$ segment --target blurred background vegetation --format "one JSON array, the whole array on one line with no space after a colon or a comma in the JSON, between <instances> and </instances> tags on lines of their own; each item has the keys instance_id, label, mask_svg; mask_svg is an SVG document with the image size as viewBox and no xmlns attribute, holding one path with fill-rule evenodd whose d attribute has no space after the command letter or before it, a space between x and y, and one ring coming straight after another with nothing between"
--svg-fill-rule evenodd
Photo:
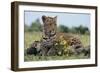
<instances>
[{"instance_id":1,"label":"blurred background vegetation","mask_svg":"<svg viewBox=\"0 0 100 73\"><path fill-rule=\"evenodd\" d=\"M88 27L84 26L81 24L79 25L81 26L75 26L71 27L71 28L66 26L62 24L60 24L57 28L59 32L69 33L80 34L90 34L90 31ZM40 22L39 18L38 20L37 18L34 23L33 21L29 27L26 23L25 26L25 32L34 32L32 31L36 32L34 31L38 32L42 32L43 26ZM67 24L66 23L66 25L67 25Z\"/></svg>"}]
</instances>

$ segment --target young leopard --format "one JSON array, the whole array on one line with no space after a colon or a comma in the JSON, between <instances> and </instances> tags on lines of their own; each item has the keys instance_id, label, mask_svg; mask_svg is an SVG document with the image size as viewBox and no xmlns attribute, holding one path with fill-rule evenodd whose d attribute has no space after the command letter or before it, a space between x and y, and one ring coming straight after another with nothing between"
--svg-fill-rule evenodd
<instances>
[{"instance_id":1,"label":"young leopard","mask_svg":"<svg viewBox=\"0 0 100 73\"><path fill-rule=\"evenodd\" d=\"M78 37L75 37L75 35L72 34L68 34L68 33L60 33L60 32L57 32L57 16L56 17L48 17L43 15L43 14L42 19L44 26L43 32L44 34L43 34L43 39L44 39L44 41L46 41L47 42L47 40L49 40L50 39L51 41L53 41L53 45L50 46L54 46L55 42L59 42L60 41L62 43L64 41L65 42L64 45L66 45L66 46L73 46L73 45L77 45L77 47L81 47L82 45L80 39ZM46 53L45 54L48 53L48 51L50 52L49 50L50 50L50 47L48 51L46 50ZM45 52L43 48L43 52ZM45 45L44 45L45 46ZM55 49L55 48L54 48ZM52 50L51 50L52 51Z\"/></svg>"},{"instance_id":2,"label":"young leopard","mask_svg":"<svg viewBox=\"0 0 100 73\"><path fill-rule=\"evenodd\" d=\"M57 16L53 18L54 17L50 17L42 16L42 20L43 20L44 27L43 32L44 30L44 38L51 38L55 40L61 39L62 38L68 42L68 44L72 46L73 45L77 44L81 44L81 42L79 38L72 34L65 33L57 32Z\"/></svg>"}]
</instances>

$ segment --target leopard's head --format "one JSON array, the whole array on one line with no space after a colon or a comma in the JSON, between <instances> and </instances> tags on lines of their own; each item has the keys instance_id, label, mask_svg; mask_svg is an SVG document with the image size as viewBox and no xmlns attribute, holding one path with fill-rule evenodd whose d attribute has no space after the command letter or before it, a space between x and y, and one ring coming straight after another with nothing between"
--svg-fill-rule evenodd
<instances>
[{"instance_id":1,"label":"leopard's head","mask_svg":"<svg viewBox=\"0 0 100 73\"><path fill-rule=\"evenodd\" d=\"M44 33L46 37L50 37L55 35L56 34L57 26L57 16L53 17L48 17L43 15L42 18L42 19L44 26Z\"/></svg>"}]
</instances>

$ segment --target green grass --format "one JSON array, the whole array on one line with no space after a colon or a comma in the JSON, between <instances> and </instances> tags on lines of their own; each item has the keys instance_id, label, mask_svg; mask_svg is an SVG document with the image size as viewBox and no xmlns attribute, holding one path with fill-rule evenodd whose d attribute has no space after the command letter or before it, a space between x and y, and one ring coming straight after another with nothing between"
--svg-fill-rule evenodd
<instances>
[{"instance_id":1,"label":"green grass","mask_svg":"<svg viewBox=\"0 0 100 73\"><path fill-rule=\"evenodd\" d=\"M68 56L64 56L66 55L60 56L38 56L30 55L26 55L24 59L26 61L41 61L54 60L64 60L77 59L87 59L89 57L87 56L83 56L83 54L79 55L75 56L76 55Z\"/></svg>"},{"instance_id":2,"label":"green grass","mask_svg":"<svg viewBox=\"0 0 100 73\"><path fill-rule=\"evenodd\" d=\"M31 42L38 41L40 40L42 36L42 32L25 32L24 42L25 46L24 48L27 49L30 45L31 44L33 43Z\"/></svg>"},{"instance_id":3,"label":"green grass","mask_svg":"<svg viewBox=\"0 0 100 73\"><path fill-rule=\"evenodd\" d=\"M41 56L27 55L25 53L24 60L25 61L38 61L51 60L59 60L72 59L84 59L89 58L87 56L83 56L83 54L78 55L76 56L77 55L68 56L62 55L64 56ZM28 47L29 49L30 44L32 44L32 42L37 41L39 41L40 40L42 36L42 32L32 32L28 33L30 32L25 32L25 39L24 37L25 41L25 51ZM80 35L80 38L83 45L86 46L90 44L90 39L89 35Z\"/></svg>"},{"instance_id":4,"label":"green grass","mask_svg":"<svg viewBox=\"0 0 100 73\"><path fill-rule=\"evenodd\" d=\"M89 35L81 35L80 38L83 45L86 46L90 45L90 39Z\"/></svg>"}]
</instances>

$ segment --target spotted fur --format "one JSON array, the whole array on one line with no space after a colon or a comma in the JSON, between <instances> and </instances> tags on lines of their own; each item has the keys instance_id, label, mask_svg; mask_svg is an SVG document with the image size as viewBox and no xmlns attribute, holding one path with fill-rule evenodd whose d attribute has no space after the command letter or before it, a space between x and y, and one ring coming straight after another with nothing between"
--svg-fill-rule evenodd
<instances>
[{"instance_id":1,"label":"spotted fur","mask_svg":"<svg viewBox=\"0 0 100 73\"><path fill-rule=\"evenodd\" d=\"M54 17L50 17L42 16L42 19L44 27L43 31L44 35L45 38L49 38L55 35L56 35L57 27L57 23L56 25L57 21L56 23L57 17L57 16L53 18Z\"/></svg>"},{"instance_id":2,"label":"spotted fur","mask_svg":"<svg viewBox=\"0 0 100 73\"><path fill-rule=\"evenodd\" d=\"M42 16L42 20L43 20L44 27L43 32L44 30L44 38L53 38L53 40L59 40L61 35L68 43L68 45L72 46L73 45L81 44L81 42L79 38L74 36L71 34L69 34L57 32L57 15L56 17L52 17Z\"/></svg>"}]
</instances>

